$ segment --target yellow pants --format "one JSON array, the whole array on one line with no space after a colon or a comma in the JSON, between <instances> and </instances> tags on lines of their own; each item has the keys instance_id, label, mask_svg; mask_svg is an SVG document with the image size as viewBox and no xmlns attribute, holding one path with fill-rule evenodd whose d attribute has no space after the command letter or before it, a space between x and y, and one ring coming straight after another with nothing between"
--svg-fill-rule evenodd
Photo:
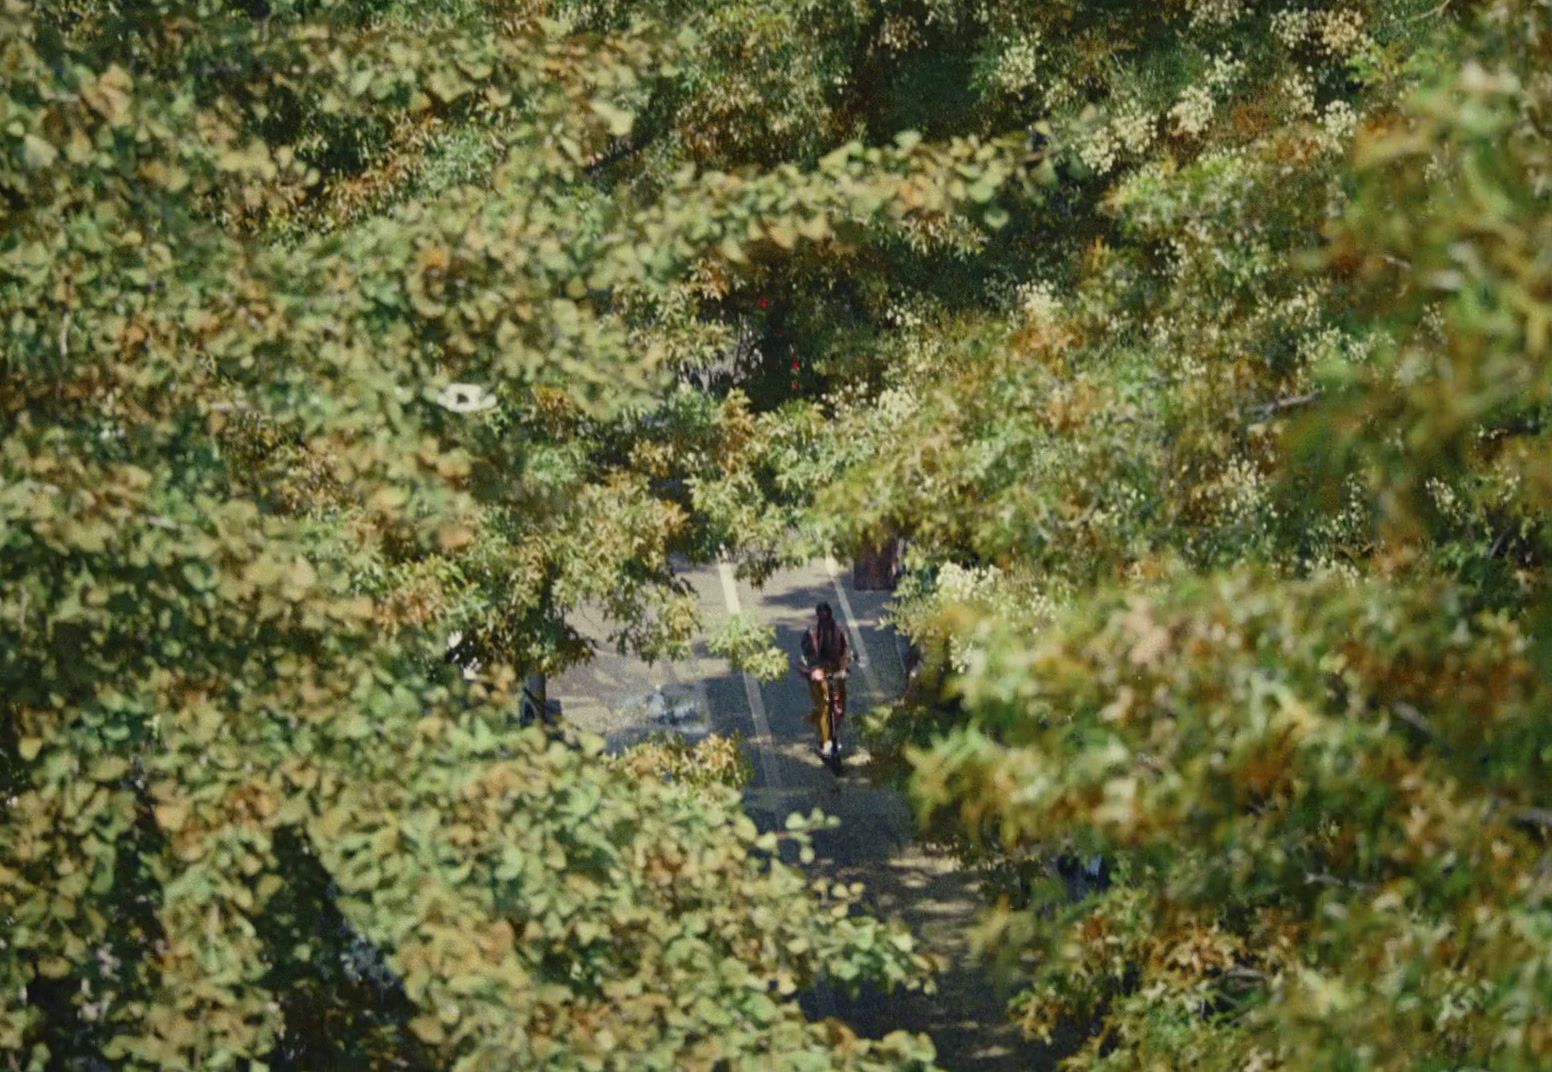
<instances>
[{"instance_id":1,"label":"yellow pants","mask_svg":"<svg viewBox=\"0 0 1552 1072\"><path fill-rule=\"evenodd\" d=\"M821 674L808 677L808 684L813 706L810 718L818 727L821 746L833 740L834 728L831 723L831 690L834 690L842 712L845 712L846 694L846 679L844 675L836 676L833 680L826 675Z\"/></svg>"}]
</instances>

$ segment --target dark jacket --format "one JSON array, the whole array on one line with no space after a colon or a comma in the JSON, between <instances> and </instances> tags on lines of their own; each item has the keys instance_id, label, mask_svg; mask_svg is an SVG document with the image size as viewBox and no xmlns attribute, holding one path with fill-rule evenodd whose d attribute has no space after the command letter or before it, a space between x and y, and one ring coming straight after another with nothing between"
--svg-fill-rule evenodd
<instances>
[{"instance_id":1,"label":"dark jacket","mask_svg":"<svg viewBox=\"0 0 1552 1072\"><path fill-rule=\"evenodd\" d=\"M806 629L802 641L802 656L807 667L819 666L831 673L844 669L847 662L848 646L844 631L838 624L832 621L827 629L822 630L818 625Z\"/></svg>"}]
</instances>

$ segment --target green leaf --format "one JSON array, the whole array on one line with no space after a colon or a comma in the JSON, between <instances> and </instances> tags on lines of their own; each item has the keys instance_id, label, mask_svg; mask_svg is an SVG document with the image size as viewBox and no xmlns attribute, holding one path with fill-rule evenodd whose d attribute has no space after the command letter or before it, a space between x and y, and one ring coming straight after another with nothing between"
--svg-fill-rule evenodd
<instances>
[{"instance_id":1,"label":"green leaf","mask_svg":"<svg viewBox=\"0 0 1552 1072\"><path fill-rule=\"evenodd\" d=\"M605 101L594 101L591 106L592 110L606 121L608 132L615 137L623 137L630 133L634 125L634 117L632 113L617 107Z\"/></svg>"},{"instance_id":2,"label":"green leaf","mask_svg":"<svg viewBox=\"0 0 1552 1072\"><path fill-rule=\"evenodd\" d=\"M22 146L22 157L25 165L31 170L41 170L49 167L57 160L58 152L52 144L33 134L29 133L24 136Z\"/></svg>"},{"instance_id":3,"label":"green leaf","mask_svg":"<svg viewBox=\"0 0 1552 1072\"><path fill-rule=\"evenodd\" d=\"M988 178L983 177L969 186L966 192L971 200L980 203L988 202L996 194L997 184Z\"/></svg>"}]
</instances>

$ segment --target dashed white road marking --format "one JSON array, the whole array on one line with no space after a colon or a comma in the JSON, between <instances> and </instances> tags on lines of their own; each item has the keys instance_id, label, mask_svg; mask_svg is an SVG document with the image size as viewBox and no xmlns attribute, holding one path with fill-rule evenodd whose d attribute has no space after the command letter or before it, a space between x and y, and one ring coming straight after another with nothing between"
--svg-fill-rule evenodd
<instances>
[{"instance_id":1,"label":"dashed white road marking","mask_svg":"<svg viewBox=\"0 0 1552 1072\"><path fill-rule=\"evenodd\" d=\"M698 672L695 677L692 686L699 712L704 719L709 732L713 724L712 721L710 700L704 676Z\"/></svg>"},{"instance_id":2,"label":"dashed white road marking","mask_svg":"<svg viewBox=\"0 0 1552 1072\"><path fill-rule=\"evenodd\" d=\"M755 743L767 786L773 789L781 789L781 784L773 752L773 737L758 683L749 671L743 671L742 677L756 732ZM726 562L719 562L718 569L725 604L731 616L741 613L741 606L731 565Z\"/></svg>"},{"instance_id":3,"label":"dashed white road marking","mask_svg":"<svg viewBox=\"0 0 1552 1072\"><path fill-rule=\"evenodd\" d=\"M876 702L881 701L883 696L872 666L872 660L863 644L861 631L840 577L840 569L833 556L826 555L825 564L850 637L853 651L860 657L857 661L871 698Z\"/></svg>"},{"instance_id":4,"label":"dashed white road marking","mask_svg":"<svg viewBox=\"0 0 1552 1072\"><path fill-rule=\"evenodd\" d=\"M781 795L784 791L779 775L774 753L774 740L758 683L749 672L744 671L742 675L748 702L756 730L756 748L765 777L766 792ZM730 614L740 614L741 606L731 565L720 561L718 569L725 604ZM813 992L819 1015L830 1020L838 1016L833 988L823 980L816 983Z\"/></svg>"}]
</instances>

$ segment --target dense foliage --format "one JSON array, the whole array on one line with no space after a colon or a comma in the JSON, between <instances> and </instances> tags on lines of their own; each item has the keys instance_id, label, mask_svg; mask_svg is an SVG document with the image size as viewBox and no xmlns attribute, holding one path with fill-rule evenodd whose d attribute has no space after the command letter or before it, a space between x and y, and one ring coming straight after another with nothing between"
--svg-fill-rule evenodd
<instances>
[{"instance_id":1,"label":"dense foliage","mask_svg":"<svg viewBox=\"0 0 1552 1072\"><path fill-rule=\"evenodd\" d=\"M1542 1068L1552 1057L1547 778L1552 757L1552 619L1547 595L1552 187L1548 134L1552 21L1544 4L1498 3L1467 15L1441 5L1375 3L1264 8L1236 4L1040 5L996 58L978 54L992 86L1029 64L1019 99L1053 131L1047 155L1057 180L1009 203L1011 223L959 273L889 293L870 352L831 399L848 434L809 454L818 530L865 541L901 533L913 540L915 571L897 611L944 690L883 720L879 731L907 750L921 811L999 880L986 941L1033 975L1012 1011L1031 1032L1048 1036L1064 1020L1084 1034L1072 1068ZM1049 868L1062 852L1104 853L1118 874L1110 890L1071 906ZM970 115L1001 115L990 90Z\"/></svg>"},{"instance_id":2,"label":"dense foliage","mask_svg":"<svg viewBox=\"0 0 1552 1072\"><path fill-rule=\"evenodd\" d=\"M885 4L814 30L814 55L851 54L812 130L840 121L875 137L906 121L932 135L1031 129L1023 181L996 194L991 229L919 228L868 257L782 264L752 292L792 303L782 322L819 383L794 382L802 398L759 414L722 472L689 469L697 508L759 567L765 555L907 537L913 566L895 613L927 655L922 691L874 726L909 758L922 814L996 878L986 944L1033 974L1012 1012L1037 1035L1066 1022L1084 1037L1072 1067L1542 1068L1552 1053L1552 989L1546 961L1552 636L1546 585L1552 162L1548 148L1552 27L1545 5L1502 1L1467 11L1424 1L1253 6L1232 1L1167 4ZM1107 893L1069 907L1050 865L1066 852L1104 853L1119 879Z\"/></svg>"},{"instance_id":3,"label":"dense foliage","mask_svg":"<svg viewBox=\"0 0 1552 1072\"><path fill-rule=\"evenodd\" d=\"M566 616L585 601L607 608L621 644L654 658L682 651L699 624L669 558L732 555L754 577L783 560L906 537L912 550L895 615L926 655L924 687L874 726L906 761L924 819L1000 879L986 936L1026 978L1011 1012L1034 1034L1073 1029L1072 1068L1542 1068L1551 1062L1552 603L1547 599L1552 319L1552 15L1539 0L1106 3L960 0L433 0L0 3L0 413L0 1060L17 1069L107 1060L146 1067L707 1066L765 1059L784 1067L899 1066L931 1060L916 1038L866 1046L781 999L820 977L902 982L921 971L906 936L849 911L855 892L813 888L738 811L739 761L721 744L604 759L592 743L511 724L519 678L586 655ZM1052 856L1077 850L1114 861L1112 887L1071 906L1046 880ZM760 673L780 671L760 622L735 619L713 646Z\"/></svg>"},{"instance_id":4,"label":"dense foliage","mask_svg":"<svg viewBox=\"0 0 1552 1072\"><path fill-rule=\"evenodd\" d=\"M674 389L674 373L709 356L694 289L812 242L873 242L924 214L942 214L1006 170L997 147L969 141L838 147L822 159L733 175L693 161L635 184L602 175L655 95L681 84L693 34L652 22L596 31L516 5L4 2L0 10L0 313L6 324L0 449L0 1065L10 1068L454 1067L704 1067L759 1058L792 1067L914 1065L931 1057L918 1038L860 1043L841 1025L807 1023L790 995L817 980L919 982L924 964L907 935L850 911L859 891L814 884L776 852L808 828L761 836L741 811L727 754L652 752L606 763L594 742L517 724L519 681L583 654L566 612L586 599L613 613L621 643L649 656L681 649L697 623L668 566L668 552L711 546L665 478L660 432L693 449L738 433L743 409Z\"/></svg>"}]
</instances>

